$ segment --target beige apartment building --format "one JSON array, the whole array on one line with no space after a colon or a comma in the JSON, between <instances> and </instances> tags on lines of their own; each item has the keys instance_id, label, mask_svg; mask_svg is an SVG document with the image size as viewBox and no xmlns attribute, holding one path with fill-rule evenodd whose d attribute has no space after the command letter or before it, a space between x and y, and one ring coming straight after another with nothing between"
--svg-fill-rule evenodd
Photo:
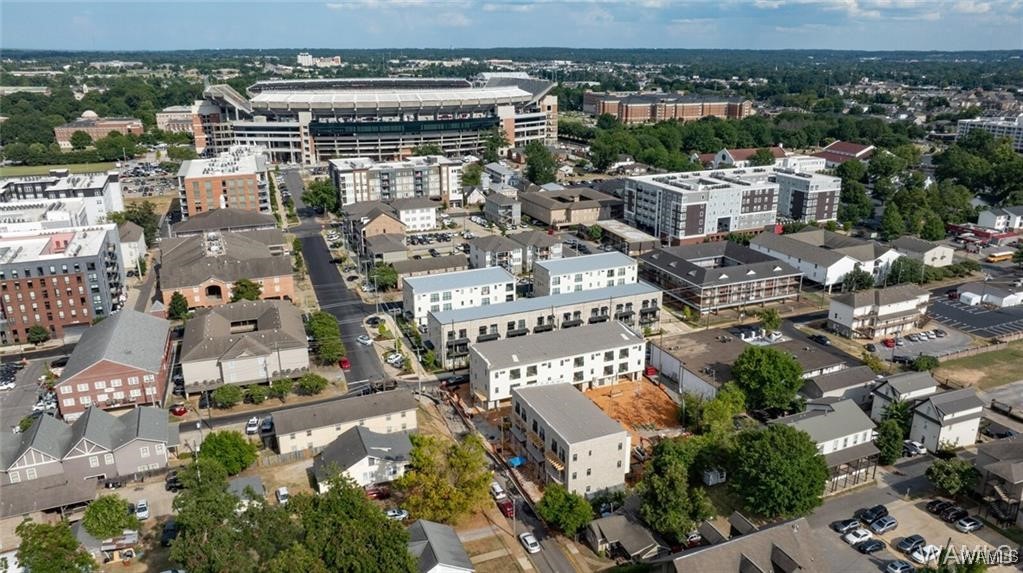
<instances>
[{"instance_id":1,"label":"beige apartment building","mask_svg":"<svg viewBox=\"0 0 1023 573\"><path fill-rule=\"evenodd\" d=\"M275 412L274 417L274 431L279 453L285 453L306 450L320 451L353 427L362 427L379 434L388 434L398 432L409 432L417 430L417 402L410 392L403 390L394 390L342 400L338 400Z\"/></svg>"}]
</instances>

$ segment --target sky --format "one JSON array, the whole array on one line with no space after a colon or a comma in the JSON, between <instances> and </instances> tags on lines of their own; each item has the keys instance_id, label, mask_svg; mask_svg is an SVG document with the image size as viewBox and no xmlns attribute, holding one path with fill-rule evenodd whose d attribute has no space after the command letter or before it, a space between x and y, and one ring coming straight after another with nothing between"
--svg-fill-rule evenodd
<instances>
[{"instance_id":1,"label":"sky","mask_svg":"<svg viewBox=\"0 0 1023 573\"><path fill-rule=\"evenodd\" d=\"M590 48L667 48L949 50L1023 49L1023 0L364 0L252 2L244 0L161 2L147 0L58 2L46 0L0 0L0 49L131 50L286 48L474 48L548 46Z\"/></svg>"}]
</instances>

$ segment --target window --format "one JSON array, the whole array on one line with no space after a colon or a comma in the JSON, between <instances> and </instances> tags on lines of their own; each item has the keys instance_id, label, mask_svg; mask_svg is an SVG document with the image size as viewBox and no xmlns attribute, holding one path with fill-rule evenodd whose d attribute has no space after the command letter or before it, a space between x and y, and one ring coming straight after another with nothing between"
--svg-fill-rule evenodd
<instances>
[{"instance_id":1,"label":"window","mask_svg":"<svg viewBox=\"0 0 1023 573\"><path fill-rule=\"evenodd\" d=\"M307 437L311 437L312 433L312 430L310 429L306 431L306 435Z\"/></svg>"},{"instance_id":2,"label":"window","mask_svg":"<svg viewBox=\"0 0 1023 573\"><path fill-rule=\"evenodd\" d=\"M90 405L91 403L91 397L89 396L83 396L79 398L79 403L82 405Z\"/></svg>"},{"instance_id":3,"label":"window","mask_svg":"<svg viewBox=\"0 0 1023 573\"><path fill-rule=\"evenodd\" d=\"M36 468L27 468L26 471L26 479L29 480L33 480L37 478L37 472Z\"/></svg>"},{"instance_id":4,"label":"window","mask_svg":"<svg viewBox=\"0 0 1023 573\"><path fill-rule=\"evenodd\" d=\"M576 371L573 375L573 381L576 382L580 382L584 381L585 375L584 371Z\"/></svg>"},{"instance_id":5,"label":"window","mask_svg":"<svg viewBox=\"0 0 1023 573\"><path fill-rule=\"evenodd\" d=\"M89 466L90 468L94 468L99 467L99 461L98 456L90 456L89 459Z\"/></svg>"},{"instance_id":6,"label":"window","mask_svg":"<svg viewBox=\"0 0 1023 573\"><path fill-rule=\"evenodd\" d=\"M619 460L617 462L617 467L620 468L622 467L622 462L623 461Z\"/></svg>"},{"instance_id":7,"label":"window","mask_svg":"<svg viewBox=\"0 0 1023 573\"><path fill-rule=\"evenodd\" d=\"M69 394L72 392L72 388L68 385L64 385L60 386L60 393L63 394Z\"/></svg>"},{"instance_id":8,"label":"window","mask_svg":"<svg viewBox=\"0 0 1023 573\"><path fill-rule=\"evenodd\" d=\"M9 475L9 479L12 484L16 483L20 483L21 479L20 474L18 471L12 471L7 475Z\"/></svg>"},{"instance_id":9,"label":"window","mask_svg":"<svg viewBox=\"0 0 1023 573\"><path fill-rule=\"evenodd\" d=\"M618 354L620 359L624 359L628 358L628 349L624 348L620 349Z\"/></svg>"},{"instance_id":10,"label":"window","mask_svg":"<svg viewBox=\"0 0 1023 573\"><path fill-rule=\"evenodd\" d=\"M521 370L522 369L517 368L509 370L509 378L512 380L517 380L521 378Z\"/></svg>"},{"instance_id":11,"label":"window","mask_svg":"<svg viewBox=\"0 0 1023 573\"><path fill-rule=\"evenodd\" d=\"M159 454L163 454L165 448L164 444L156 444L154 448L156 453Z\"/></svg>"},{"instance_id":12,"label":"window","mask_svg":"<svg viewBox=\"0 0 1023 573\"><path fill-rule=\"evenodd\" d=\"M577 461L578 455L574 453L572 455L572 460L573 462Z\"/></svg>"},{"instance_id":13,"label":"window","mask_svg":"<svg viewBox=\"0 0 1023 573\"><path fill-rule=\"evenodd\" d=\"M72 396L72 398L67 398L63 399L63 405L66 407L70 407L74 405L75 404L75 400Z\"/></svg>"},{"instance_id":14,"label":"window","mask_svg":"<svg viewBox=\"0 0 1023 573\"><path fill-rule=\"evenodd\" d=\"M578 479L577 478L577 472L573 472L572 475L572 480Z\"/></svg>"},{"instance_id":15,"label":"window","mask_svg":"<svg viewBox=\"0 0 1023 573\"><path fill-rule=\"evenodd\" d=\"M93 386L96 390L100 390L105 388L106 382L101 380L100 381L96 381Z\"/></svg>"},{"instance_id":16,"label":"window","mask_svg":"<svg viewBox=\"0 0 1023 573\"><path fill-rule=\"evenodd\" d=\"M144 446L139 449L139 454L141 458L148 458L150 455L150 450L148 446Z\"/></svg>"},{"instance_id":17,"label":"window","mask_svg":"<svg viewBox=\"0 0 1023 573\"><path fill-rule=\"evenodd\" d=\"M104 462L106 465L110 465L114 463L114 458L113 454L108 453L104 455Z\"/></svg>"},{"instance_id":18,"label":"window","mask_svg":"<svg viewBox=\"0 0 1023 573\"><path fill-rule=\"evenodd\" d=\"M87 392L89 389L89 384L85 383L81 384L77 384L76 386L76 390L80 392Z\"/></svg>"},{"instance_id":19,"label":"window","mask_svg":"<svg viewBox=\"0 0 1023 573\"><path fill-rule=\"evenodd\" d=\"M533 377L537 375L537 368L536 364L531 366L527 366L526 371L526 376L529 377Z\"/></svg>"},{"instance_id":20,"label":"window","mask_svg":"<svg viewBox=\"0 0 1023 573\"><path fill-rule=\"evenodd\" d=\"M591 468L587 468L586 473L587 476L591 476L592 472Z\"/></svg>"},{"instance_id":21,"label":"window","mask_svg":"<svg viewBox=\"0 0 1023 573\"><path fill-rule=\"evenodd\" d=\"M128 384L131 385L138 385L139 383L139 379L137 376L133 376L128 378Z\"/></svg>"}]
</instances>

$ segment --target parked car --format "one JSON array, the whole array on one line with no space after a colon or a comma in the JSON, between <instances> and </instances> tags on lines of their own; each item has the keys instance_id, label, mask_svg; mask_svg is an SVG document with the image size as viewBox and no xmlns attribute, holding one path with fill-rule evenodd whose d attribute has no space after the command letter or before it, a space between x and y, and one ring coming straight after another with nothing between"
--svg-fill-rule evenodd
<instances>
[{"instance_id":1,"label":"parked car","mask_svg":"<svg viewBox=\"0 0 1023 573\"><path fill-rule=\"evenodd\" d=\"M887 338L882 341L882 345L886 347L887 348L893 348L897 345L896 344L895 340L891 338Z\"/></svg>"},{"instance_id":2,"label":"parked car","mask_svg":"<svg viewBox=\"0 0 1023 573\"><path fill-rule=\"evenodd\" d=\"M390 352L385 358L386 363L392 366L397 368L401 366L404 361L404 357L401 353L395 352Z\"/></svg>"},{"instance_id":3,"label":"parked car","mask_svg":"<svg viewBox=\"0 0 1023 573\"><path fill-rule=\"evenodd\" d=\"M272 415L267 415L269 416L264 417L261 423L260 428L262 432L270 432L273 428L273 420Z\"/></svg>"},{"instance_id":4,"label":"parked car","mask_svg":"<svg viewBox=\"0 0 1023 573\"><path fill-rule=\"evenodd\" d=\"M519 538L526 551L531 554L540 553L541 547L532 533L527 532L519 535Z\"/></svg>"},{"instance_id":5,"label":"parked car","mask_svg":"<svg viewBox=\"0 0 1023 573\"><path fill-rule=\"evenodd\" d=\"M382 320L379 316L370 316L365 321L368 326L373 327L378 327Z\"/></svg>"},{"instance_id":6,"label":"parked car","mask_svg":"<svg viewBox=\"0 0 1023 573\"><path fill-rule=\"evenodd\" d=\"M954 504L950 501L940 499L936 499L929 502L926 506L926 510L931 513L939 515Z\"/></svg>"},{"instance_id":7,"label":"parked car","mask_svg":"<svg viewBox=\"0 0 1023 573\"><path fill-rule=\"evenodd\" d=\"M144 499L142 499L135 503L134 511L136 519L142 520L147 520L150 516L150 512L149 508L148 501Z\"/></svg>"},{"instance_id":8,"label":"parked car","mask_svg":"<svg viewBox=\"0 0 1023 573\"><path fill-rule=\"evenodd\" d=\"M398 508L389 509L385 512L386 518L397 521L402 521L408 518L410 514L406 510Z\"/></svg>"},{"instance_id":9,"label":"parked car","mask_svg":"<svg viewBox=\"0 0 1023 573\"><path fill-rule=\"evenodd\" d=\"M934 332L937 338L943 338L947 336L947 332L941 329L935 329Z\"/></svg>"},{"instance_id":10,"label":"parked car","mask_svg":"<svg viewBox=\"0 0 1023 573\"><path fill-rule=\"evenodd\" d=\"M833 530L841 534L846 534L860 527L860 521L856 519L846 519L840 521L834 522L831 526Z\"/></svg>"},{"instance_id":11,"label":"parked car","mask_svg":"<svg viewBox=\"0 0 1023 573\"><path fill-rule=\"evenodd\" d=\"M856 550L863 554L872 554L885 548L885 543L877 539L871 539L860 543L855 546Z\"/></svg>"},{"instance_id":12,"label":"parked car","mask_svg":"<svg viewBox=\"0 0 1023 573\"><path fill-rule=\"evenodd\" d=\"M378 500L390 498L390 490L383 486L372 485L374 486L368 486L363 489L368 498Z\"/></svg>"},{"instance_id":13,"label":"parked car","mask_svg":"<svg viewBox=\"0 0 1023 573\"><path fill-rule=\"evenodd\" d=\"M858 528L846 534L842 538L847 544L854 546L862 542L872 538L872 534L867 530L862 528Z\"/></svg>"},{"instance_id":14,"label":"parked car","mask_svg":"<svg viewBox=\"0 0 1023 573\"><path fill-rule=\"evenodd\" d=\"M886 565L885 570L886 573L911 573L914 569L912 564L903 560L892 560Z\"/></svg>"},{"instance_id":15,"label":"parked car","mask_svg":"<svg viewBox=\"0 0 1023 573\"><path fill-rule=\"evenodd\" d=\"M866 352L867 351L872 353L877 351L877 349L876 345L872 343L869 343L865 345Z\"/></svg>"},{"instance_id":16,"label":"parked car","mask_svg":"<svg viewBox=\"0 0 1023 573\"><path fill-rule=\"evenodd\" d=\"M919 442L911 440L905 440L904 443L903 453L907 456L913 456L926 454L927 451L925 447Z\"/></svg>"},{"instance_id":17,"label":"parked car","mask_svg":"<svg viewBox=\"0 0 1023 573\"><path fill-rule=\"evenodd\" d=\"M904 538L897 544L897 548L902 552L907 554L911 553L920 547L927 545L925 540L920 534L913 534Z\"/></svg>"},{"instance_id":18,"label":"parked car","mask_svg":"<svg viewBox=\"0 0 1023 573\"><path fill-rule=\"evenodd\" d=\"M289 492L287 487L282 486L277 489L275 493L278 503L282 505L286 504L290 498Z\"/></svg>"},{"instance_id":19,"label":"parked car","mask_svg":"<svg viewBox=\"0 0 1023 573\"><path fill-rule=\"evenodd\" d=\"M165 482L165 490L171 492L175 492L183 490L184 486L180 479L176 477L169 479Z\"/></svg>"},{"instance_id":20,"label":"parked car","mask_svg":"<svg viewBox=\"0 0 1023 573\"><path fill-rule=\"evenodd\" d=\"M980 529L983 527L983 523L975 517L970 516L961 519L955 523L956 529L963 533L970 533Z\"/></svg>"},{"instance_id":21,"label":"parked car","mask_svg":"<svg viewBox=\"0 0 1023 573\"><path fill-rule=\"evenodd\" d=\"M187 409L185 405L178 403L180 404L174 404L170 409L171 414L178 417L183 416L187 413Z\"/></svg>"},{"instance_id":22,"label":"parked car","mask_svg":"<svg viewBox=\"0 0 1023 573\"><path fill-rule=\"evenodd\" d=\"M922 564L926 564L937 559L940 554L940 549L937 545L930 544L918 548L910 554L911 559L917 563Z\"/></svg>"},{"instance_id":23,"label":"parked car","mask_svg":"<svg viewBox=\"0 0 1023 573\"><path fill-rule=\"evenodd\" d=\"M515 505L512 499L506 496L496 499L496 504L504 517L512 518L514 517L515 509Z\"/></svg>"},{"instance_id":24,"label":"parked car","mask_svg":"<svg viewBox=\"0 0 1023 573\"><path fill-rule=\"evenodd\" d=\"M859 513L859 519L868 525L881 518L889 515L888 508L883 505L878 505L862 511Z\"/></svg>"},{"instance_id":25,"label":"parked car","mask_svg":"<svg viewBox=\"0 0 1023 573\"><path fill-rule=\"evenodd\" d=\"M361 335L356 338L358 343L364 345L368 346L372 345L372 338L367 335Z\"/></svg>"},{"instance_id":26,"label":"parked car","mask_svg":"<svg viewBox=\"0 0 1023 573\"><path fill-rule=\"evenodd\" d=\"M941 518L948 523L954 523L968 516L968 512L960 507L956 506L945 510L941 515Z\"/></svg>"},{"instance_id":27,"label":"parked car","mask_svg":"<svg viewBox=\"0 0 1023 573\"><path fill-rule=\"evenodd\" d=\"M494 499L502 499L507 495L503 487L499 482L493 481L490 485L490 492Z\"/></svg>"},{"instance_id":28,"label":"parked car","mask_svg":"<svg viewBox=\"0 0 1023 573\"><path fill-rule=\"evenodd\" d=\"M827 346L831 344L830 340L826 336L822 335L813 335L809 336L810 340L819 344Z\"/></svg>"},{"instance_id":29,"label":"parked car","mask_svg":"<svg viewBox=\"0 0 1023 573\"><path fill-rule=\"evenodd\" d=\"M161 546L166 547L170 547L174 539L178 536L179 530L174 519L170 519L164 525L161 536Z\"/></svg>"},{"instance_id":30,"label":"parked car","mask_svg":"<svg viewBox=\"0 0 1023 573\"><path fill-rule=\"evenodd\" d=\"M898 525L897 519L889 515L879 518L870 524L870 529L876 534L882 534L894 530Z\"/></svg>"}]
</instances>

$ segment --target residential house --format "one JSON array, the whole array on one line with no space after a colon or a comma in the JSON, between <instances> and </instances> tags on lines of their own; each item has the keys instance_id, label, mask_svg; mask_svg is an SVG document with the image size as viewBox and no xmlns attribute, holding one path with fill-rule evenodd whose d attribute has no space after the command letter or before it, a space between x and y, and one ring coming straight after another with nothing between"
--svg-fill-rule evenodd
<instances>
[{"instance_id":1,"label":"residential house","mask_svg":"<svg viewBox=\"0 0 1023 573\"><path fill-rule=\"evenodd\" d=\"M266 498L266 490L262 480L259 476L239 476L228 480L227 492L235 496L239 501L239 505L236 511L240 513L248 509L251 505L264 503Z\"/></svg>"},{"instance_id":2,"label":"residential house","mask_svg":"<svg viewBox=\"0 0 1023 573\"><path fill-rule=\"evenodd\" d=\"M1020 511L1023 504L1023 435L1018 435L978 445L974 465L980 473L976 490L987 505L987 512L1001 524L1019 526L1023 525L1023 512Z\"/></svg>"},{"instance_id":3,"label":"residential house","mask_svg":"<svg viewBox=\"0 0 1023 573\"><path fill-rule=\"evenodd\" d=\"M409 278L463 271L469 269L468 258L462 254L457 254L437 257L427 257L419 259L408 259L391 263L397 275L397 287L400 291L405 280Z\"/></svg>"},{"instance_id":4,"label":"residential house","mask_svg":"<svg viewBox=\"0 0 1023 573\"><path fill-rule=\"evenodd\" d=\"M481 306L513 301L516 297L516 277L503 268L499 267L486 267L456 272L403 279L402 290L404 312L420 325L426 325L428 313Z\"/></svg>"},{"instance_id":5,"label":"residential house","mask_svg":"<svg viewBox=\"0 0 1023 573\"><path fill-rule=\"evenodd\" d=\"M249 210L230 208L223 208L202 212L192 215L189 219L170 226L170 237L184 237L202 235L211 232L230 233L263 230L271 230L277 228L276 220L272 214Z\"/></svg>"},{"instance_id":6,"label":"residential house","mask_svg":"<svg viewBox=\"0 0 1023 573\"><path fill-rule=\"evenodd\" d=\"M485 218L489 221L495 224L503 227L516 226L521 223L521 204L515 197L511 197L498 193L491 193L486 196L483 212Z\"/></svg>"},{"instance_id":7,"label":"residential house","mask_svg":"<svg viewBox=\"0 0 1023 573\"><path fill-rule=\"evenodd\" d=\"M804 412L772 420L771 424L783 424L807 433L817 446L819 453L823 455L829 471L825 492L828 495L875 479L878 457L880 452L873 442L875 424L853 400L842 400L824 399L808 401Z\"/></svg>"},{"instance_id":8,"label":"residential house","mask_svg":"<svg viewBox=\"0 0 1023 573\"><path fill-rule=\"evenodd\" d=\"M878 423L883 421L885 410L893 404L900 402L907 402L911 406L923 399L937 392L937 383L929 372L905 372L907 373L896 374L883 379L872 390L873 397L870 418Z\"/></svg>"},{"instance_id":9,"label":"residential house","mask_svg":"<svg viewBox=\"0 0 1023 573\"><path fill-rule=\"evenodd\" d=\"M349 246L356 252L360 254L366 254L368 237L385 234L394 235L405 235L406 225L399 219L397 214L386 204L373 201L344 206L343 211L342 232L347 237Z\"/></svg>"},{"instance_id":10,"label":"residential house","mask_svg":"<svg viewBox=\"0 0 1023 573\"><path fill-rule=\"evenodd\" d=\"M412 432L417 429L417 402L410 392L402 390L395 390L327 402L274 412L274 433L279 453L295 452L306 449L318 451L329 445L337 438L352 428L363 427L376 433Z\"/></svg>"},{"instance_id":11,"label":"residential house","mask_svg":"<svg viewBox=\"0 0 1023 573\"><path fill-rule=\"evenodd\" d=\"M581 225L590 226L602 220L621 218L624 213L624 205L621 199L600 192L588 187L574 187L555 191L534 191L519 193L518 198L521 203L521 213L546 226L559 229Z\"/></svg>"},{"instance_id":12,"label":"residential house","mask_svg":"<svg viewBox=\"0 0 1023 573\"><path fill-rule=\"evenodd\" d=\"M586 541L595 552L613 558L623 558L632 561L638 561L652 558L668 550L656 541L648 529L629 514L612 514L592 520L586 527L584 534Z\"/></svg>"},{"instance_id":13,"label":"residential house","mask_svg":"<svg viewBox=\"0 0 1023 573\"><path fill-rule=\"evenodd\" d=\"M793 520L767 525L759 529L729 537L719 536L713 544L686 550L655 561L653 571L660 573L686 573L712 571L749 573L770 571L791 573L802 572L827 573L831 570L827 557L821 553L821 548L812 528L804 517Z\"/></svg>"},{"instance_id":14,"label":"residential house","mask_svg":"<svg viewBox=\"0 0 1023 573\"><path fill-rule=\"evenodd\" d=\"M481 205L485 204L486 196L483 189L477 185L472 187L463 187L461 198L455 201L454 196L450 207L462 207L467 208L472 205Z\"/></svg>"},{"instance_id":15,"label":"residential house","mask_svg":"<svg viewBox=\"0 0 1023 573\"><path fill-rule=\"evenodd\" d=\"M365 253L367 258L376 264L383 263L392 263L407 260L408 256L407 248L404 241L405 237L401 234L380 234L367 237L366 242L366 249Z\"/></svg>"},{"instance_id":16,"label":"residential house","mask_svg":"<svg viewBox=\"0 0 1023 573\"><path fill-rule=\"evenodd\" d=\"M136 270L137 272L140 259L144 259L147 253L147 247L143 228L136 224L130 221L126 221L118 226L118 230L121 253L121 266L127 271Z\"/></svg>"},{"instance_id":17,"label":"residential house","mask_svg":"<svg viewBox=\"0 0 1023 573\"><path fill-rule=\"evenodd\" d=\"M919 261L928 266L939 268L952 265L954 256L954 249L946 245L914 237L904 236L892 241L892 245L900 254Z\"/></svg>"},{"instance_id":18,"label":"residential house","mask_svg":"<svg viewBox=\"0 0 1023 573\"><path fill-rule=\"evenodd\" d=\"M795 268L768 255L731 241L716 242L659 248L639 256L640 277L661 287L667 295L699 314L716 313L729 308L751 308L798 298L801 291L802 273Z\"/></svg>"},{"instance_id":19,"label":"residential house","mask_svg":"<svg viewBox=\"0 0 1023 573\"><path fill-rule=\"evenodd\" d=\"M857 239L822 229L818 229L783 235L762 232L751 240L750 247L784 262L801 271L805 278L828 288L841 284L846 274L857 268L872 274L877 282L881 282L886 275L891 265L900 255L896 250L874 242Z\"/></svg>"},{"instance_id":20,"label":"residential house","mask_svg":"<svg viewBox=\"0 0 1023 573\"><path fill-rule=\"evenodd\" d=\"M257 231L221 233L210 232L203 235L165 240L161 242L160 288L164 305L169 307L173 294L179 291L186 299L190 308L211 307L231 301L235 282L246 278L262 287L260 298L290 300L294 295L295 289L291 258L288 254L288 244L279 230Z\"/></svg>"},{"instance_id":21,"label":"residential house","mask_svg":"<svg viewBox=\"0 0 1023 573\"><path fill-rule=\"evenodd\" d=\"M154 316L128 309L125 309L84 331L53 389L57 396L59 412L66 421L74 421L92 406L104 409L111 409L149 404L163 405L171 364L171 341L168 321Z\"/></svg>"},{"instance_id":22,"label":"residential house","mask_svg":"<svg viewBox=\"0 0 1023 573\"><path fill-rule=\"evenodd\" d=\"M1001 232L1023 230L1023 206L1009 206L1005 207L989 209L981 211L978 217L978 225Z\"/></svg>"},{"instance_id":23,"label":"residential house","mask_svg":"<svg viewBox=\"0 0 1023 573\"><path fill-rule=\"evenodd\" d=\"M563 245L559 237L540 231L527 231L506 236L522 246L522 270L527 273L532 272L535 264L539 262L562 258L563 252Z\"/></svg>"},{"instance_id":24,"label":"residential house","mask_svg":"<svg viewBox=\"0 0 1023 573\"><path fill-rule=\"evenodd\" d=\"M812 154L817 157L824 158L826 162L826 168L831 169L835 168L847 161L854 159L863 162L869 161L875 151L874 145L864 145L838 140L824 147L822 151Z\"/></svg>"},{"instance_id":25,"label":"residential house","mask_svg":"<svg viewBox=\"0 0 1023 573\"><path fill-rule=\"evenodd\" d=\"M642 375L645 359L646 340L617 321L609 321L575 329L555 330L529 336L500 339L496 333L478 337L477 342L469 345L469 375L471 398L487 408L493 408L510 398L512 389L522 386L569 383L582 390L614 384L622 380L636 380Z\"/></svg>"},{"instance_id":26,"label":"residential house","mask_svg":"<svg viewBox=\"0 0 1023 573\"><path fill-rule=\"evenodd\" d=\"M199 311L186 324L179 356L186 393L215 389L226 384L244 385L266 383L281 377L297 377L309 369L309 355L305 330L300 310L290 303L281 301L241 301Z\"/></svg>"},{"instance_id":27,"label":"residential house","mask_svg":"<svg viewBox=\"0 0 1023 573\"><path fill-rule=\"evenodd\" d=\"M402 477L410 460L412 445L407 432L376 433L363 426L354 426L343 433L315 455L312 469L319 493L326 493L330 488L330 479L340 474L350 479L361 487L390 482Z\"/></svg>"},{"instance_id":28,"label":"residential house","mask_svg":"<svg viewBox=\"0 0 1023 573\"><path fill-rule=\"evenodd\" d=\"M832 399L849 400L864 408L870 405L872 395L871 391L877 379L873 370L867 366L855 366L806 380L800 392L805 397L811 400Z\"/></svg>"},{"instance_id":29,"label":"residential house","mask_svg":"<svg viewBox=\"0 0 1023 573\"><path fill-rule=\"evenodd\" d=\"M706 160L704 164L713 169L724 168L743 168L753 166L751 162L753 158L760 149L766 149L772 156L776 162L786 157L786 152L780 145L775 147L756 148L723 149L715 154L711 154L708 156L702 155L698 156L701 161Z\"/></svg>"},{"instance_id":30,"label":"residential house","mask_svg":"<svg viewBox=\"0 0 1023 573\"><path fill-rule=\"evenodd\" d=\"M513 187L519 182L520 178L519 174L515 171L498 162L494 162L483 165L483 175L482 179L484 188L487 189L497 187Z\"/></svg>"},{"instance_id":31,"label":"residential house","mask_svg":"<svg viewBox=\"0 0 1023 573\"><path fill-rule=\"evenodd\" d=\"M409 552L417 559L419 573L473 573L475 569L458 535L452 526L420 519L413 523L408 529L409 539L408 546Z\"/></svg>"},{"instance_id":32,"label":"residential house","mask_svg":"<svg viewBox=\"0 0 1023 573\"><path fill-rule=\"evenodd\" d=\"M513 447L526 461L519 470L543 483L557 483L563 485L568 491L589 497L611 490L622 489L625 484L625 475L630 471L631 439L629 432L603 412L582 393L570 384L555 384L513 388L512 393L512 419L511 432Z\"/></svg>"},{"instance_id":33,"label":"residential house","mask_svg":"<svg viewBox=\"0 0 1023 573\"><path fill-rule=\"evenodd\" d=\"M955 448L970 446L976 442L984 405L973 388L962 389L931 394L918 403L914 408L910 438L921 443L930 451L935 452L946 447Z\"/></svg>"},{"instance_id":34,"label":"residential house","mask_svg":"<svg viewBox=\"0 0 1023 573\"><path fill-rule=\"evenodd\" d=\"M913 284L905 284L891 287L852 292L834 296L830 301L828 315L828 328L848 338L862 338L873 339L879 337L897 336L914 329L923 324L929 304L931 292Z\"/></svg>"},{"instance_id":35,"label":"residential house","mask_svg":"<svg viewBox=\"0 0 1023 573\"><path fill-rule=\"evenodd\" d=\"M488 235L490 236L479 237L468 241L470 248L469 255L470 265L476 269L499 266L514 274L518 274L523 271L522 262L523 254L521 245L509 238L498 235Z\"/></svg>"},{"instance_id":36,"label":"residential house","mask_svg":"<svg viewBox=\"0 0 1023 573\"><path fill-rule=\"evenodd\" d=\"M636 283L638 279L638 265L635 259L617 251L535 262L533 269L533 296L543 296L597 289Z\"/></svg>"}]
</instances>

